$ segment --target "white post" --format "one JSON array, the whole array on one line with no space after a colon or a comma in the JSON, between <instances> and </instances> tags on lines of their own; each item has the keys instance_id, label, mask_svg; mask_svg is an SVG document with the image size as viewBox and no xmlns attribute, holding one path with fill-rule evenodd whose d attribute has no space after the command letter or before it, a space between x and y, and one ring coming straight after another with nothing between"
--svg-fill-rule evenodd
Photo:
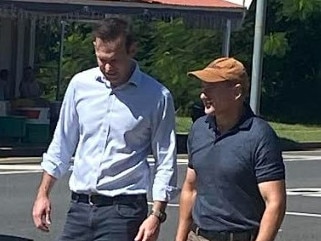
<instances>
[{"instance_id":1,"label":"white post","mask_svg":"<svg viewBox=\"0 0 321 241\"><path fill-rule=\"evenodd\" d=\"M24 46L25 26L25 22L23 19L19 18L18 18L17 22L17 26L16 28L17 32L17 36L16 55L16 73L15 78L16 76L15 91L15 97L19 97L20 95L20 93L19 88L22 77L22 74L24 66L23 67L24 59Z\"/></svg>"},{"instance_id":2,"label":"white post","mask_svg":"<svg viewBox=\"0 0 321 241\"><path fill-rule=\"evenodd\" d=\"M255 28L254 43L252 61L252 73L251 86L250 101L250 105L255 114L258 115L260 114L261 88L262 75L263 55L263 43L265 28L266 14L267 4L267 0L257 0L256 11Z\"/></svg>"},{"instance_id":3,"label":"white post","mask_svg":"<svg viewBox=\"0 0 321 241\"><path fill-rule=\"evenodd\" d=\"M30 21L30 30L29 37L30 35L29 42L29 51L28 66L34 67L35 50L35 46L36 30L36 22L35 18L32 18Z\"/></svg>"},{"instance_id":4,"label":"white post","mask_svg":"<svg viewBox=\"0 0 321 241\"><path fill-rule=\"evenodd\" d=\"M231 28L231 20L229 19L227 19L226 24L224 31L223 41L222 48L222 55L226 57L229 57L230 47Z\"/></svg>"}]
</instances>

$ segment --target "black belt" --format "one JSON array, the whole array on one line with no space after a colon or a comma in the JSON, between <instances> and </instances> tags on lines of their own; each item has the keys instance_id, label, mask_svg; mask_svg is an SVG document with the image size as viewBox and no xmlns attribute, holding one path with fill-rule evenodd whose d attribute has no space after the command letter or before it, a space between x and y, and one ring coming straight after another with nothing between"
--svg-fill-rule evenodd
<instances>
[{"instance_id":1,"label":"black belt","mask_svg":"<svg viewBox=\"0 0 321 241\"><path fill-rule=\"evenodd\" d=\"M201 236L209 240L218 241L252 241L254 240L256 236L256 232L252 231L231 232L222 232L206 230L199 228L196 224L192 224L191 228L193 232L197 235Z\"/></svg>"},{"instance_id":2,"label":"black belt","mask_svg":"<svg viewBox=\"0 0 321 241\"><path fill-rule=\"evenodd\" d=\"M130 195L119 195L114 197L110 197L102 195L96 194L90 195L84 194L80 194L73 192L72 191L71 199L76 202L79 202L97 206L110 206L116 204L130 204L139 201L143 201L147 202L146 194Z\"/></svg>"}]
</instances>

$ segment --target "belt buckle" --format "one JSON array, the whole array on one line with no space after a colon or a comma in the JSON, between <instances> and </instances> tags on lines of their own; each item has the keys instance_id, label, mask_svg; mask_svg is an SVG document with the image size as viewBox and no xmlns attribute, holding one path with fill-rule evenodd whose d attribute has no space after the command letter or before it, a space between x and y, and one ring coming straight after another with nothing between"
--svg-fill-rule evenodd
<instances>
[{"instance_id":1,"label":"belt buckle","mask_svg":"<svg viewBox=\"0 0 321 241\"><path fill-rule=\"evenodd\" d=\"M92 200L93 195L89 194L88 197L88 202L92 207L94 204Z\"/></svg>"}]
</instances>

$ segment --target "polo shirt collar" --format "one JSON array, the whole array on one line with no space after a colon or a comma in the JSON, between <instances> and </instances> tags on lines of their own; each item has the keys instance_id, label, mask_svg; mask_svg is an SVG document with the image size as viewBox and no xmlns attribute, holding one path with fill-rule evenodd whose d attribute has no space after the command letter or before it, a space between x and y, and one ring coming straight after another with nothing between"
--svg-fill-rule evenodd
<instances>
[{"instance_id":1,"label":"polo shirt collar","mask_svg":"<svg viewBox=\"0 0 321 241\"><path fill-rule=\"evenodd\" d=\"M244 104L244 107L245 109L243 114L238 122L229 132L235 130L245 130L250 128L252 124L253 119L251 118L255 116L255 115L248 104ZM213 129L216 133L217 129L216 119L215 116L207 115L207 117L205 121L209 125L209 129Z\"/></svg>"},{"instance_id":2,"label":"polo shirt collar","mask_svg":"<svg viewBox=\"0 0 321 241\"><path fill-rule=\"evenodd\" d=\"M245 130L250 128L252 124L253 120L253 118L252 117L256 116L255 115L252 110L250 106L247 104L244 105L245 110L237 125L235 126L240 130Z\"/></svg>"}]
</instances>

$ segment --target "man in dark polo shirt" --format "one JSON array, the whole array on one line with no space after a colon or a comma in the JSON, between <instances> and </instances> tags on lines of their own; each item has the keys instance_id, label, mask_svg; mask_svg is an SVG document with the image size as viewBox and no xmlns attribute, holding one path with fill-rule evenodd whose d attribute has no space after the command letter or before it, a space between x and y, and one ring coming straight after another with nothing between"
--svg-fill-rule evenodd
<instances>
[{"instance_id":1,"label":"man in dark polo shirt","mask_svg":"<svg viewBox=\"0 0 321 241\"><path fill-rule=\"evenodd\" d=\"M285 171L277 136L267 122L254 115L249 106L245 101L248 95L249 85L248 75L242 63L233 58L220 58L209 64L205 69L192 72L188 76L193 76L200 80L202 85L201 97L206 115L198 119L193 125L188 140L189 163L185 181L181 192L179 223L177 232L176 241L270 241L274 240L285 214L286 203L285 178Z\"/></svg>"}]
</instances>

